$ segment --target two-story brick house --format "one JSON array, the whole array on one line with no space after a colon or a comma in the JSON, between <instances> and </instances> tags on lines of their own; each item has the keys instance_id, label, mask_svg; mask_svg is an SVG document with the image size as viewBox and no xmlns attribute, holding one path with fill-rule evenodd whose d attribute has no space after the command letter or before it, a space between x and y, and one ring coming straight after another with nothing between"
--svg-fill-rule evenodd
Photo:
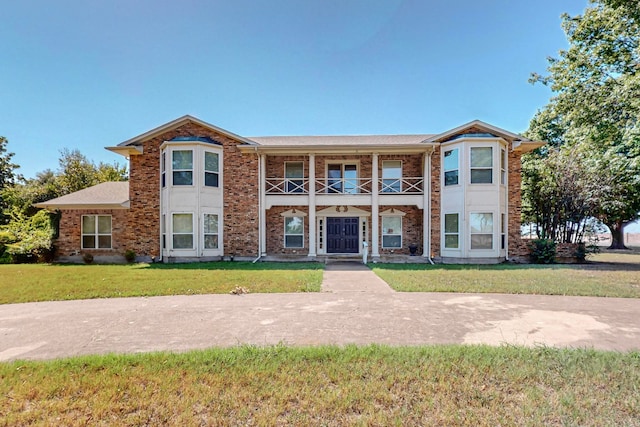
<instances>
[{"instance_id":1,"label":"two-story brick house","mask_svg":"<svg viewBox=\"0 0 640 427\"><path fill-rule=\"evenodd\" d=\"M320 259L333 256L361 256L365 250L374 259L456 262L496 262L525 254L520 237L520 155L543 144L476 120L440 134L406 135L243 137L186 115L108 149L129 158L129 183L106 183L36 205L43 208L61 211L59 237L56 242L58 260L80 261L83 252L105 260L121 259L126 249L134 251L140 259L171 261L247 259Z\"/></svg>"}]
</instances>

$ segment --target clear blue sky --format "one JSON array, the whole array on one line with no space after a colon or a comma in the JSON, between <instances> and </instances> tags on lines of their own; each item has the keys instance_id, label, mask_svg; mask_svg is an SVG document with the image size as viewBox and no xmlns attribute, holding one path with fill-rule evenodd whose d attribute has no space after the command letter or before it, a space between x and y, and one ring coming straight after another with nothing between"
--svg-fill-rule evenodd
<instances>
[{"instance_id":1,"label":"clear blue sky","mask_svg":"<svg viewBox=\"0 0 640 427\"><path fill-rule=\"evenodd\" d=\"M551 94L546 88L526 82L531 72L545 72L546 59L567 46L560 25L560 13L578 14L587 6L587 0L456 0L452 1L420 0L180 0L56 0L2 0L0 34L0 135L7 137L20 173L29 178L46 168L56 169L61 148L78 149L93 161L126 163L124 158L103 150L187 113L243 136L272 135L438 133L476 118L515 132L525 131L535 111L545 105Z\"/></svg>"}]
</instances>

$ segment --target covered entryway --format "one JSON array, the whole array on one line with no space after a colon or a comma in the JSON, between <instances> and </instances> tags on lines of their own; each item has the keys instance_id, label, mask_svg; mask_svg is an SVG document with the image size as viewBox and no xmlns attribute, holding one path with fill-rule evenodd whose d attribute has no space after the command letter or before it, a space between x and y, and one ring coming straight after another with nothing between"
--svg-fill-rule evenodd
<instances>
[{"instance_id":1,"label":"covered entryway","mask_svg":"<svg viewBox=\"0 0 640 427\"><path fill-rule=\"evenodd\" d=\"M326 217L327 235L327 253L359 253L359 217Z\"/></svg>"}]
</instances>

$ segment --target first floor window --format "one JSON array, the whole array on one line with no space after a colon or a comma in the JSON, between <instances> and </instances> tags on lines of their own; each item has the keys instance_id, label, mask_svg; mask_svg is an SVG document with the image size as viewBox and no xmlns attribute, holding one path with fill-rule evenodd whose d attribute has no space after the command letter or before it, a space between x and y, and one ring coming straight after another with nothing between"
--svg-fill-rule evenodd
<instances>
[{"instance_id":1,"label":"first floor window","mask_svg":"<svg viewBox=\"0 0 640 427\"><path fill-rule=\"evenodd\" d=\"M193 249L193 214L189 213L180 213L178 214L173 214L172 221L172 230L173 232L172 237L173 249Z\"/></svg>"},{"instance_id":2,"label":"first floor window","mask_svg":"<svg viewBox=\"0 0 640 427\"><path fill-rule=\"evenodd\" d=\"M82 218L82 249L110 249L112 241L112 219L110 215L84 215Z\"/></svg>"},{"instance_id":3,"label":"first floor window","mask_svg":"<svg viewBox=\"0 0 640 427\"><path fill-rule=\"evenodd\" d=\"M303 217L285 217L285 248L304 248L304 234Z\"/></svg>"},{"instance_id":4,"label":"first floor window","mask_svg":"<svg viewBox=\"0 0 640 427\"><path fill-rule=\"evenodd\" d=\"M398 216L387 216L382 218L382 248L402 248L402 218Z\"/></svg>"},{"instance_id":5,"label":"first floor window","mask_svg":"<svg viewBox=\"0 0 640 427\"><path fill-rule=\"evenodd\" d=\"M470 216L471 249L493 249L493 213L472 213Z\"/></svg>"},{"instance_id":6,"label":"first floor window","mask_svg":"<svg viewBox=\"0 0 640 427\"><path fill-rule=\"evenodd\" d=\"M446 249L459 249L459 214L454 213L452 214L445 214L444 229L444 235L445 245L444 245Z\"/></svg>"},{"instance_id":7,"label":"first floor window","mask_svg":"<svg viewBox=\"0 0 640 427\"><path fill-rule=\"evenodd\" d=\"M219 237L218 214L204 214L204 249L219 249Z\"/></svg>"}]
</instances>

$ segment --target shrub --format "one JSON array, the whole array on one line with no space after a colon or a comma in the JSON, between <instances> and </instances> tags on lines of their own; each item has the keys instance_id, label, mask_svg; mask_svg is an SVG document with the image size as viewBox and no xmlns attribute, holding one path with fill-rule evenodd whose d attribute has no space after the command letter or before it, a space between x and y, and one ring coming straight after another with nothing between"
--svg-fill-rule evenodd
<instances>
[{"instance_id":1,"label":"shrub","mask_svg":"<svg viewBox=\"0 0 640 427\"><path fill-rule=\"evenodd\" d=\"M94 258L94 256L90 253L83 253L82 257L83 259L86 264L90 264L93 262Z\"/></svg>"},{"instance_id":2,"label":"shrub","mask_svg":"<svg viewBox=\"0 0 640 427\"><path fill-rule=\"evenodd\" d=\"M132 263L136 260L136 255L135 251L131 250L132 249L127 249L124 254L124 256L127 261L127 262Z\"/></svg>"},{"instance_id":3,"label":"shrub","mask_svg":"<svg viewBox=\"0 0 640 427\"><path fill-rule=\"evenodd\" d=\"M530 257L532 262L538 264L550 264L555 262L556 252L556 242L552 240L548 239L534 239L529 246L530 253Z\"/></svg>"},{"instance_id":4,"label":"shrub","mask_svg":"<svg viewBox=\"0 0 640 427\"><path fill-rule=\"evenodd\" d=\"M18 263L44 261L51 259L53 254L53 246L52 242L54 231L51 222L50 215L47 211L41 210L31 217L28 217L18 212L11 212L12 220L3 230L14 236L13 242L6 245L6 250L11 256L13 261Z\"/></svg>"},{"instance_id":5,"label":"shrub","mask_svg":"<svg viewBox=\"0 0 640 427\"><path fill-rule=\"evenodd\" d=\"M591 255L599 253L600 249L598 245L594 243L588 245L583 242L580 242L577 247L574 253L575 258L579 262L585 262L587 257Z\"/></svg>"}]
</instances>

